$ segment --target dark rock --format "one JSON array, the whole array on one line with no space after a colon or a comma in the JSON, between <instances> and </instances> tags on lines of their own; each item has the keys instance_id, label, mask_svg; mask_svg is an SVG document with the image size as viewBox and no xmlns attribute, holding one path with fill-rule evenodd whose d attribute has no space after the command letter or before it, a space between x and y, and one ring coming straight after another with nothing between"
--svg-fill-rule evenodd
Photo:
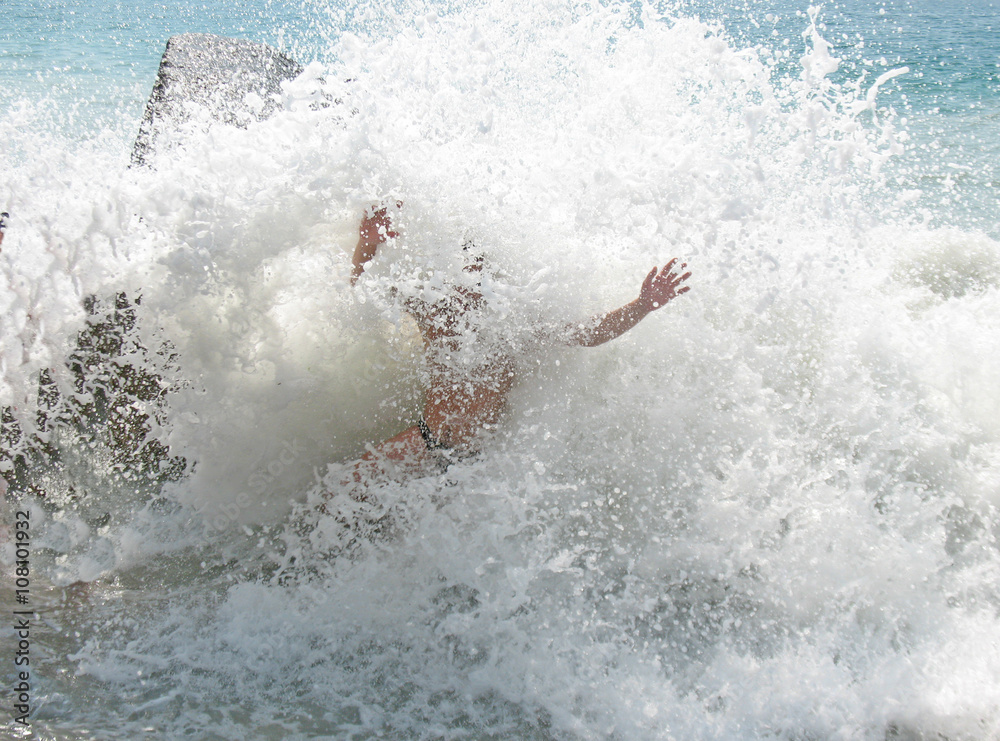
<instances>
[{"instance_id":1,"label":"dark rock","mask_svg":"<svg viewBox=\"0 0 1000 741\"><path fill-rule=\"evenodd\" d=\"M243 127L254 121L267 119L278 106L274 95L280 94L282 81L292 79L302 72L302 66L271 47L260 43L205 34L190 33L173 36L168 40L158 73L133 150L132 165L148 164L152 155L157 151L157 140L164 131L175 129L191 118L193 110L198 106L206 109L213 120Z\"/></svg>"}]
</instances>

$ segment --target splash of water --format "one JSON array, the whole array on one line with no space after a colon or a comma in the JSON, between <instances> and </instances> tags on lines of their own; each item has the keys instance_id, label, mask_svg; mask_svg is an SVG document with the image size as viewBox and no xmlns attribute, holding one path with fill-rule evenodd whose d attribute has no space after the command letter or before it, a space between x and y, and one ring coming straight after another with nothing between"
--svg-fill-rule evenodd
<instances>
[{"instance_id":1,"label":"splash of water","mask_svg":"<svg viewBox=\"0 0 1000 741\"><path fill-rule=\"evenodd\" d=\"M36 508L55 582L106 575L65 618L79 634L53 632L52 654L68 656L79 683L52 679L48 698L78 726L163 724L176 734L211 723L223 737L329 734L358 737L679 738L988 737L997 733L997 504L1000 245L979 234L926 230L880 176L887 160L904 155L905 132L871 105L891 77L845 85L830 80L837 61L811 16L796 76L779 75L769 54L733 44L717 26L655 9L556 2L487 4L458 13L393 12L382 30L341 36L327 65L314 64L285 89L280 113L243 131L193 121L181 149L149 170L125 170L125 153L74 152L41 137L19 135L18 146L37 149L8 175L3 204L19 221L4 249L3 401L31 435L39 372L47 368L64 399L76 391L63 361L85 321L84 296L139 295L128 358L170 392L147 402L149 435L187 463L156 490L107 484L112 466L78 449L79 468L95 472L80 506L67 489ZM419 338L387 296L390 283L461 273L455 257L470 229L496 266L492 297L504 332L579 319L632 299L649 267L681 254L694 272L693 291L612 344L590 351L525 343L507 418L489 449L439 476L373 485L374 502L352 525L311 507L322 490L346 510L356 505L337 489L343 462L414 419L419 399ZM349 288L350 254L362 210L386 199L404 201L405 233L376 260L366 289ZM112 688L130 710L81 703Z\"/></svg>"}]
</instances>

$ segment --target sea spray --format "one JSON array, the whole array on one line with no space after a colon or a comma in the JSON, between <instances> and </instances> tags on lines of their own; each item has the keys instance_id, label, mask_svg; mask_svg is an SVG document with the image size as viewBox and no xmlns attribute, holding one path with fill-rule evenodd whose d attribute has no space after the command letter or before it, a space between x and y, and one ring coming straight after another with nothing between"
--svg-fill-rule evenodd
<instances>
[{"instance_id":1,"label":"sea spray","mask_svg":"<svg viewBox=\"0 0 1000 741\"><path fill-rule=\"evenodd\" d=\"M457 13L385 13L385 33L355 28L284 91L282 112L245 130L214 126L153 171L133 171L108 156L90 178L43 177L54 158L84 166L60 147L19 169L4 209L23 216L3 247L11 285L73 285L77 294L17 293L24 321L3 332L29 350L4 369L6 404L33 398L40 369L58 369L87 319L77 303L84 295L141 294L133 336L169 393L153 435L188 467L158 491L120 489L113 519L86 518L62 499L43 503L37 567L60 583L103 574L40 640L67 671L46 679L47 728L129 735L153 724L170 735L211 731L221 737L718 738L917 737L988 738L996 734L997 476L997 244L983 235L921 225L883 178L887 161L906 156L902 128L889 111L872 116L872 79L848 85L830 78L837 57L814 16L804 19L798 69L784 76L767 53L734 43L719 27L679 15L558 3L486 4ZM430 268L450 278L468 229L496 266L491 286L505 332L522 348L508 414L479 458L413 481L376 481L351 522L318 511L321 502L350 503L343 472L366 445L413 423L419 407L421 345L390 289L421 284ZM545 330L631 301L648 269L676 255L693 270L692 290L611 344L590 351L547 343ZM349 288L350 254L365 207L400 199L405 237L391 243L359 290ZM29 243L65 245L31 274ZM68 194L91 207L58 209ZM93 486L94 513L109 494ZM877 97L905 76L882 79Z\"/></svg>"}]
</instances>

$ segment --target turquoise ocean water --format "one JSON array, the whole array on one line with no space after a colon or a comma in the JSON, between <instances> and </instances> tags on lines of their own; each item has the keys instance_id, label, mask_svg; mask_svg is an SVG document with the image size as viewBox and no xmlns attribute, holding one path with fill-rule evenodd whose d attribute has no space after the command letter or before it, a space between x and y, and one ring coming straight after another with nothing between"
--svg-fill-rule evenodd
<instances>
[{"instance_id":1,"label":"turquoise ocean water","mask_svg":"<svg viewBox=\"0 0 1000 741\"><path fill-rule=\"evenodd\" d=\"M943 739L1000 740L1000 3L985 0L796 2L365 2L4 0L0 37L0 210L12 214L0 257L0 405L4 407L1 611L16 610L15 513L31 519L30 729L41 739ZM479 457L417 480L373 482L363 507L342 490L343 466L416 418L422 377L419 340L393 300L396 288L462 276L450 259L472 231L497 266L486 284L496 334L517 349L518 379L505 418ZM202 31L267 42L307 67L283 92L278 115L245 129L205 124L152 168L129 168L130 149L168 36ZM610 345L590 351L548 346L532 328L573 321L630 300L649 267L676 254L692 265L692 291ZM373 200L405 201L406 235L352 292L346 279L359 216ZM28 736L16 713L18 638L8 618L0 634L0 722L13 738ZM100 321L111 359L81 350ZM313 103L349 99L352 115Z\"/></svg>"},{"instance_id":2,"label":"turquoise ocean water","mask_svg":"<svg viewBox=\"0 0 1000 741\"><path fill-rule=\"evenodd\" d=\"M333 53L331 43L345 32L377 27L377 14L342 6L268 0L251 4L198 2L109 4L96 7L86 0L47 3L8 0L0 54L0 104L9 109L28 102L46 107L49 126L70 136L87 137L108 129L127 139L140 116L167 37L180 32L208 32L266 42L304 62L327 59ZM998 232L994 209L1000 125L1000 36L996 3L986 0L893 2L847 2L822 4L821 20L829 42L843 59L839 79L906 66L911 70L887 89L882 101L903 116L914 141L898 177L929 191L925 202L939 218L973 224L995 236ZM791 53L790 64L796 61L801 49L802 19L810 5L791 2L681 2L667 6L720 25L740 44Z\"/></svg>"}]
</instances>

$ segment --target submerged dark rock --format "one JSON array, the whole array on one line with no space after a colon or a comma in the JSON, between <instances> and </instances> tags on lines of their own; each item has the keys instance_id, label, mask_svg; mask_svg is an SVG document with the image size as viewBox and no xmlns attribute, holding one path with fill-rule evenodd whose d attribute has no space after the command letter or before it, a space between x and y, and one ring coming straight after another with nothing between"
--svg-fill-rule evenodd
<instances>
[{"instance_id":1,"label":"submerged dark rock","mask_svg":"<svg viewBox=\"0 0 1000 741\"><path fill-rule=\"evenodd\" d=\"M33 496L47 502L52 511L71 506L77 511L94 510L93 526L108 520L111 494L116 491L145 491L153 495L166 481L182 478L188 463L170 452L153 433L165 423L166 399L172 388L162 375L173 362L170 342L148 350L135 334L137 297L120 293L100 299L91 295L85 301L87 319L61 373L46 369L39 376L36 408L0 407L0 500ZM269 117L280 105L281 82L300 75L302 66L265 44L204 34L182 34L169 39L132 153L132 165L150 164L152 157L166 153L165 134L175 143L178 129L195 117L241 126ZM0 215L1 231L7 214Z\"/></svg>"},{"instance_id":2,"label":"submerged dark rock","mask_svg":"<svg viewBox=\"0 0 1000 741\"><path fill-rule=\"evenodd\" d=\"M252 122L268 118L278 107L276 97L281 91L281 82L295 78L303 69L299 64L266 44L199 33L189 33L171 37L168 41L133 149L132 165L149 164L151 156L158 150L158 141L165 131L175 131L199 110L207 111L211 120L243 127Z\"/></svg>"}]
</instances>

